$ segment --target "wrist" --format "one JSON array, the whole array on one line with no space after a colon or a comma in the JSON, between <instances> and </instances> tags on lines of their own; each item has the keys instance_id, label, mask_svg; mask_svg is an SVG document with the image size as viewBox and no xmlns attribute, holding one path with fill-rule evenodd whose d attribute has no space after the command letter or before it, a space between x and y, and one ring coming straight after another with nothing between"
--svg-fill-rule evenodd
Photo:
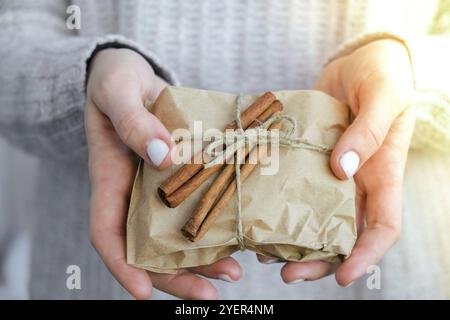
<instances>
[{"instance_id":1,"label":"wrist","mask_svg":"<svg viewBox=\"0 0 450 320\"><path fill-rule=\"evenodd\" d=\"M397 39L391 38L386 38L388 39L383 39L372 41L374 42L367 44L369 45L374 44L378 44L380 45L387 50L393 50L391 51L405 56L403 57L408 60L409 60L409 50L407 46L401 41Z\"/></svg>"},{"instance_id":2,"label":"wrist","mask_svg":"<svg viewBox=\"0 0 450 320\"><path fill-rule=\"evenodd\" d=\"M135 50L132 48L116 43L106 43L108 44L99 45L93 52L87 61L86 66L86 84L87 84L90 74L93 69L95 64L100 60L106 59L105 57L113 56L118 54L123 55L126 53L127 56L134 56L134 58L143 60L147 64L149 68L153 70L152 66L140 52Z\"/></svg>"},{"instance_id":3,"label":"wrist","mask_svg":"<svg viewBox=\"0 0 450 320\"><path fill-rule=\"evenodd\" d=\"M378 41L382 41L383 45L387 40L392 42L387 42L389 47L403 48L399 50L402 50L406 51L408 61L412 72L413 84L415 88L416 79L415 68L409 42L408 40L400 35L386 31L377 31L371 32L363 33L342 43L337 49L329 58L327 64L328 64L342 57L352 55L356 51L361 48L365 47Z\"/></svg>"}]
</instances>

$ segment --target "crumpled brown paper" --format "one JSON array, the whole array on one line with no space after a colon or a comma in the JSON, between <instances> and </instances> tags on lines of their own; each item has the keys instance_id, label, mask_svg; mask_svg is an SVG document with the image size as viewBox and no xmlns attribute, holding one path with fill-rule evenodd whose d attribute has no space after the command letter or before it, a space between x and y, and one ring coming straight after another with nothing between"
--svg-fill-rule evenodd
<instances>
[{"instance_id":1,"label":"crumpled brown paper","mask_svg":"<svg viewBox=\"0 0 450 320\"><path fill-rule=\"evenodd\" d=\"M355 188L353 180L339 181L332 173L329 167L329 155L311 150L280 148L279 171L274 175L261 175L258 167L242 185L242 219L246 249L271 257L289 261L302 261L323 260L331 262L339 262L350 253L356 238L355 215ZM177 208L167 208L158 197L157 188L177 167L160 172L141 161L133 188L127 223L127 260L129 264L152 271L171 273L181 268L210 264L238 250L236 235L236 198L231 201L202 240L193 243L184 238L180 230L193 213L198 201L215 177L213 177ZM203 120L203 129L214 128L223 129L227 123L234 119L237 95L177 87L168 87L161 94L150 110L166 125L170 132L177 128L192 129L194 120ZM283 113L294 117L298 123L297 135L314 143L333 147L338 138L349 124L349 108L319 91L278 91L274 93L284 106ZM244 95L244 107L249 105L260 95Z\"/></svg>"}]
</instances>

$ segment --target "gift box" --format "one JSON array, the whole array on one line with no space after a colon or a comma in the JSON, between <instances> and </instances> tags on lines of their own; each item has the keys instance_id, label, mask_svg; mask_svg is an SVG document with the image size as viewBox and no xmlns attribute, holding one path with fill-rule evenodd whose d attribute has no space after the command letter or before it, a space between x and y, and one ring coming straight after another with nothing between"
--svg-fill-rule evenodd
<instances>
[{"instance_id":1,"label":"gift box","mask_svg":"<svg viewBox=\"0 0 450 320\"><path fill-rule=\"evenodd\" d=\"M296 123L295 140L301 141L300 146L276 145L278 153L277 168L273 174L262 174L262 170L269 165L259 165L240 185L239 197L234 193L202 238L194 242L181 231L193 214L223 168L212 175L185 199L171 209L157 191L183 164L161 172L140 161L132 192L127 223L127 262L131 265L156 272L173 273L178 269L210 264L241 249L250 250L269 257L287 261L307 261L320 260L337 263L349 255L356 239L355 212L355 186L353 180L341 181L334 176L329 166L329 152L321 152L333 147L350 122L350 111L348 107L328 95L317 91L296 90L272 92L283 107L282 114L287 116ZM203 130L218 129L222 130L235 119L236 108L245 108L260 98L261 94L240 95L178 87L167 87L150 107L150 111L161 120L171 133L180 128L194 134L199 120ZM192 146L196 142L184 141ZM236 187L236 178L231 183Z\"/></svg>"}]
</instances>

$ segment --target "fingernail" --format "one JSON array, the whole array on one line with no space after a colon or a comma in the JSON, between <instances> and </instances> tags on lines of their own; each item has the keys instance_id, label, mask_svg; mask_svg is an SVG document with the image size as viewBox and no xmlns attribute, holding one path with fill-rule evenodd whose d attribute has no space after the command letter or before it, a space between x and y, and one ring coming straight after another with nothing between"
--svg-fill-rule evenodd
<instances>
[{"instance_id":1,"label":"fingernail","mask_svg":"<svg viewBox=\"0 0 450 320\"><path fill-rule=\"evenodd\" d=\"M292 285L292 284L296 284L304 281L304 279L299 278L301 279L296 279L289 282L287 282L287 284Z\"/></svg>"},{"instance_id":2,"label":"fingernail","mask_svg":"<svg viewBox=\"0 0 450 320\"><path fill-rule=\"evenodd\" d=\"M271 264L281 262L281 260L272 258L265 260L260 260L260 263L267 264Z\"/></svg>"},{"instance_id":3,"label":"fingernail","mask_svg":"<svg viewBox=\"0 0 450 320\"><path fill-rule=\"evenodd\" d=\"M351 282L345 286L345 288L350 287L354 282L353 281Z\"/></svg>"},{"instance_id":4,"label":"fingernail","mask_svg":"<svg viewBox=\"0 0 450 320\"><path fill-rule=\"evenodd\" d=\"M349 178L353 177L359 167L360 159L357 153L353 151L348 151L342 155L339 161L340 165L342 169L345 173L347 177L348 178Z\"/></svg>"},{"instance_id":5,"label":"fingernail","mask_svg":"<svg viewBox=\"0 0 450 320\"><path fill-rule=\"evenodd\" d=\"M228 282L232 283L235 282L229 275L225 274L220 274L219 276L218 274L218 279Z\"/></svg>"},{"instance_id":6,"label":"fingernail","mask_svg":"<svg viewBox=\"0 0 450 320\"><path fill-rule=\"evenodd\" d=\"M157 167L161 164L167 155L169 151L169 148L165 142L159 139L152 139L149 144L148 142L147 149L147 154L154 165Z\"/></svg>"}]
</instances>

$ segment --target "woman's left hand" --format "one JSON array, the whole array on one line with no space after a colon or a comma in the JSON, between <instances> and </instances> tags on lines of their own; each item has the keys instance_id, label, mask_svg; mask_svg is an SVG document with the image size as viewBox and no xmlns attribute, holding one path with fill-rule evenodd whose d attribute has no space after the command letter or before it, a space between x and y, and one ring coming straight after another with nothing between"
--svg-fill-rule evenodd
<instances>
[{"instance_id":1,"label":"woman's left hand","mask_svg":"<svg viewBox=\"0 0 450 320\"><path fill-rule=\"evenodd\" d=\"M414 112L411 107L414 89L413 73L407 49L401 42L394 40L377 40L360 48L349 55L338 59L327 65L319 77L316 88L349 105L355 118L337 142L330 159L331 169L338 178L344 180L354 177L356 185L356 208L358 237L350 256L339 266L320 261L310 262L287 262L281 270L282 279L289 284L301 280L315 280L335 272L336 281L343 286L347 286L366 273L368 267L377 263L399 238L401 227L402 195L402 182L407 155L414 124ZM259 257L260 262L266 259Z\"/></svg>"}]
</instances>

